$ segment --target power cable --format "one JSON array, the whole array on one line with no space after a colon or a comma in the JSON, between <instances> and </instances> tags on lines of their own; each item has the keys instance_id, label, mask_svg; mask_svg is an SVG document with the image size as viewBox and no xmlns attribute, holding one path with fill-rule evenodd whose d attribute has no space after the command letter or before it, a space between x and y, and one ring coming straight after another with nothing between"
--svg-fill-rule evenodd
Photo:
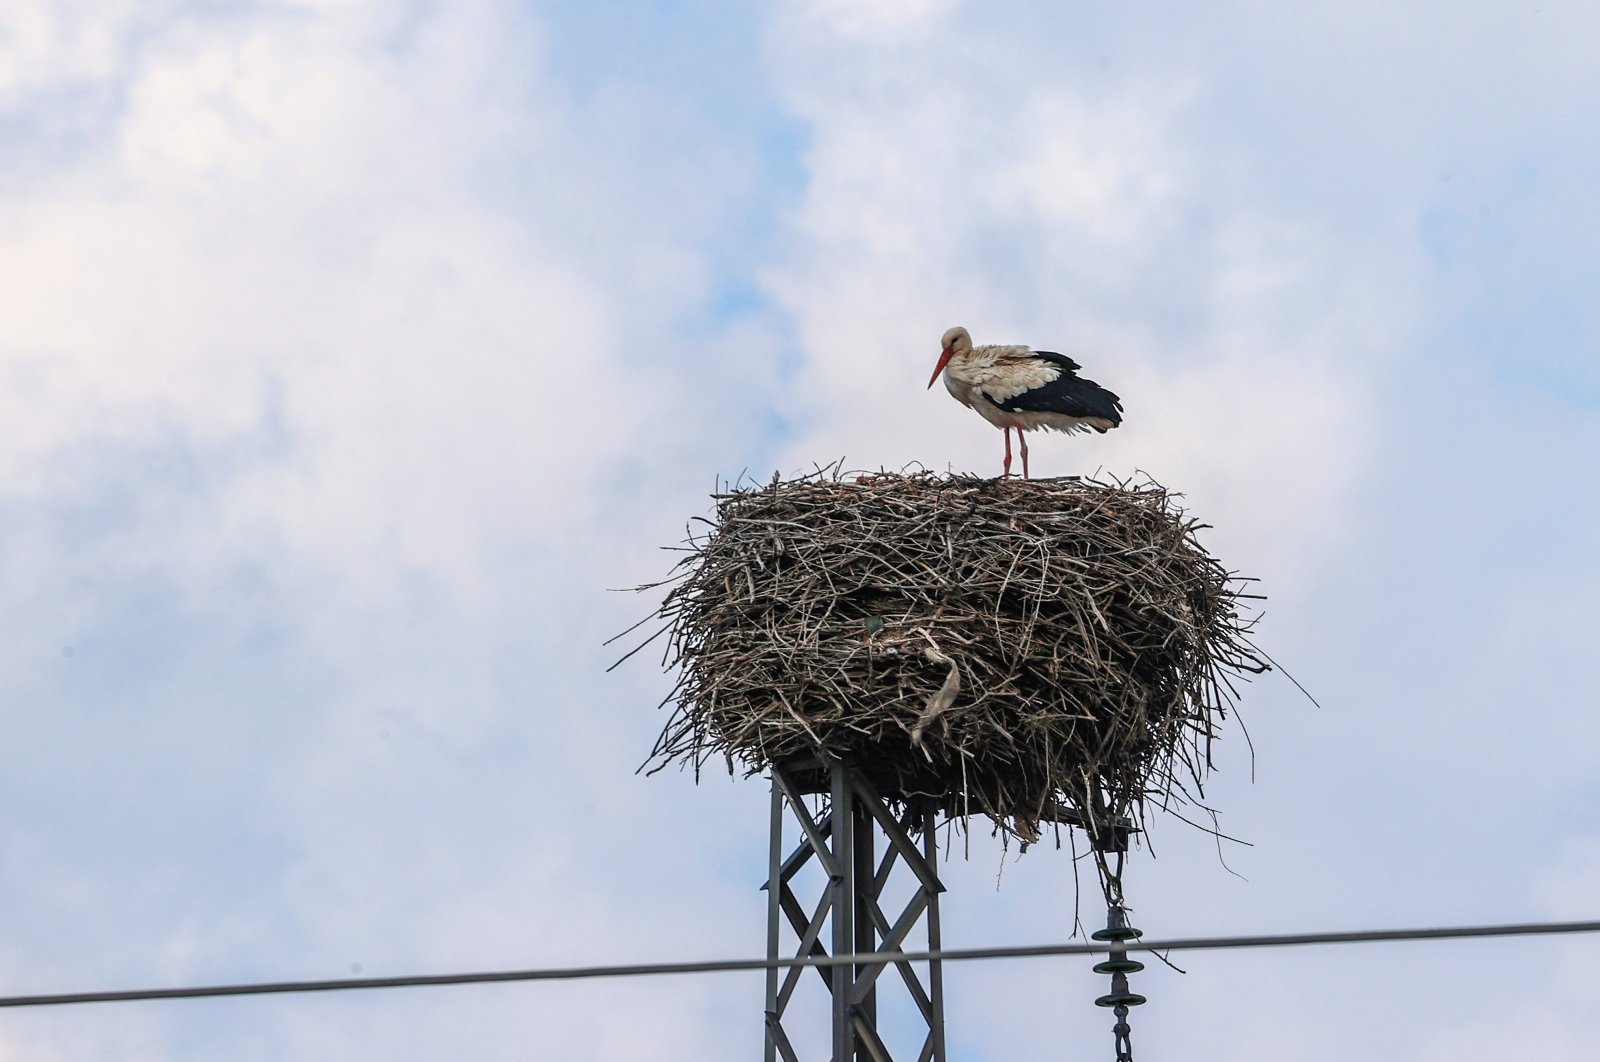
<instances>
[{"instance_id":1,"label":"power cable","mask_svg":"<svg viewBox=\"0 0 1600 1062\"><path fill-rule=\"evenodd\" d=\"M472 973L268 982L243 984L6 996L0 998L0 1009L71 1004L319 992L367 989L753 971L800 966L881 965L886 961L883 953L767 959L689 961L565 967ZM1125 950L1154 952L1522 936L1600 932L1600 921L1582 921L1220 937L1180 938L1162 941L1126 941ZM895 953L893 962L954 961L1084 955L1108 952L1104 942L1006 946Z\"/></svg>"}]
</instances>

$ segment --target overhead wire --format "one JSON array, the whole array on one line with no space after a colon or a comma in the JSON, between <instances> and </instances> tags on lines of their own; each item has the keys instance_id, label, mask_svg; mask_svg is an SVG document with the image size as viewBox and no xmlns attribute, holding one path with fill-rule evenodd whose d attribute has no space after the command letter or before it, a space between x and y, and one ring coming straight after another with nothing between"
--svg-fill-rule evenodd
<instances>
[{"instance_id":1,"label":"overhead wire","mask_svg":"<svg viewBox=\"0 0 1600 1062\"><path fill-rule=\"evenodd\" d=\"M0 1009L91 1003L122 1002L455 985L570 980L753 971L801 966L882 965L889 962L958 961L1091 955L1108 951L1106 943L1096 942L958 948L916 952L887 952L782 958L687 961L576 966L465 973L286 981L198 986L0 996ZM1290 934L1182 938L1150 941L1128 940L1126 950L1161 953L1180 951L1550 935L1600 932L1600 920L1321 932Z\"/></svg>"}]
</instances>

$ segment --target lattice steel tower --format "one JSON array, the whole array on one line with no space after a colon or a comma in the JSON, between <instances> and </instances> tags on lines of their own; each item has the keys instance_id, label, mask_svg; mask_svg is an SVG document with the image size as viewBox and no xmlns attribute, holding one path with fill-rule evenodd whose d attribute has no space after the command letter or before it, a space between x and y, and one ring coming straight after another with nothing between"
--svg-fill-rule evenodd
<instances>
[{"instance_id":1,"label":"lattice steel tower","mask_svg":"<svg viewBox=\"0 0 1600 1062\"><path fill-rule=\"evenodd\" d=\"M767 971L765 1062L801 1062L785 1021L802 980L820 975L831 1005L833 1062L893 1062L886 1021L901 1040L909 1038L916 1053L901 1052L906 1062L946 1062L941 962L912 963L896 956L923 948L923 938L910 950L903 945L920 927L927 951L940 949L939 894L945 890L936 873L935 802L926 798L888 800L860 773L842 761L813 759L772 766L771 838L768 877L768 957L774 958L856 954L865 958L857 963ZM900 1008L892 1021L881 1006L890 987L882 976L892 965L912 1006ZM812 869L821 871L820 896L808 906L797 892L798 880ZM798 826L798 841L791 851L785 841L786 826Z\"/></svg>"}]
</instances>

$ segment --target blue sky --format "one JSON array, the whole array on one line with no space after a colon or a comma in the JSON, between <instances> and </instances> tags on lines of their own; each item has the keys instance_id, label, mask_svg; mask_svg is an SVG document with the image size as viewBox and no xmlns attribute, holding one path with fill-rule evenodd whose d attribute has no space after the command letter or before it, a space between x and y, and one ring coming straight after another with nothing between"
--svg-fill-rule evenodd
<instances>
[{"instance_id":1,"label":"blue sky","mask_svg":"<svg viewBox=\"0 0 1600 1062\"><path fill-rule=\"evenodd\" d=\"M1037 440L1037 473L1146 472L1186 495L1225 562L1264 581L1263 645L1319 695L1320 710L1270 675L1244 701L1257 761L1231 736L1213 792L1228 832L1251 840L1220 866L1207 837L1166 822L1128 876L1139 925L1168 936L1595 916L1600 860L1593 603L1600 594L1599 241L1600 18L1583 4L987 5L935 0L610 4L0 0L0 630L0 990L6 993L753 954L762 947L766 796L758 782L633 774L655 737L668 680L641 658L608 676L606 640L651 606L615 589L657 579L717 480L828 463L999 472L1000 439L926 382L945 328L1067 351L1125 399L1127 422L1106 438ZM1153 966L1134 1029L1141 1052L1193 1059L1588 1059L1600 1030L1592 940L1190 956L1184 976ZM724 977L4 1012L0 1059L745 1058L759 1041L760 978ZM1110 1035L1087 964L1035 961L952 968L950 1022L963 1059L1099 1056ZM970 860L948 862L947 942L972 945L1064 938L1073 896L1066 858L974 840Z\"/></svg>"}]
</instances>

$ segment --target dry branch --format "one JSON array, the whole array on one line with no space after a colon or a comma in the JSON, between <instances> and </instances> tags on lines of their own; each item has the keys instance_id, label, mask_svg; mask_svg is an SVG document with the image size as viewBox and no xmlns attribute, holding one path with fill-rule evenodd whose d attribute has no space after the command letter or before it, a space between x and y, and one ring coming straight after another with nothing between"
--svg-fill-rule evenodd
<instances>
[{"instance_id":1,"label":"dry branch","mask_svg":"<svg viewBox=\"0 0 1600 1062\"><path fill-rule=\"evenodd\" d=\"M672 636L665 663L679 672L672 715L653 749L652 764L703 764L714 755L749 773L816 754L847 759L865 772L881 792L902 799L925 796L983 813L1027 841L1064 808L1101 827L1122 817L1141 824L1147 800L1168 807L1199 794L1240 673L1268 670L1241 615L1241 583L1198 544L1192 521L1160 485L887 473L849 477L821 474L718 494L710 531L690 537L682 581L667 594L660 612Z\"/></svg>"}]
</instances>

